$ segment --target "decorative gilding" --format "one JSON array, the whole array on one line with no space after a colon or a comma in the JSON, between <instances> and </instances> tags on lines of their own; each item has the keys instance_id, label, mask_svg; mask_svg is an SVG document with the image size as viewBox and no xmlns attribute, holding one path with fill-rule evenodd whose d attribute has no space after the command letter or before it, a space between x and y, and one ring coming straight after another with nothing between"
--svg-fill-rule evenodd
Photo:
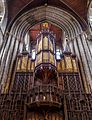
<instances>
[{"instance_id":1,"label":"decorative gilding","mask_svg":"<svg viewBox=\"0 0 92 120\"><path fill-rule=\"evenodd\" d=\"M76 60L74 59L72 59L72 61L74 72L78 72L78 69L76 64Z\"/></svg>"},{"instance_id":2,"label":"decorative gilding","mask_svg":"<svg viewBox=\"0 0 92 120\"><path fill-rule=\"evenodd\" d=\"M18 58L17 66L17 70L18 72L21 68L20 69L21 65L21 58Z\"/></svg>"},{"instance_id":3,"label":"decorative gilding","mask_svg":"<svg viewBox=\"0 0 92 120\"><path fill-rule=\"evenodd\" d=\"M28 56L23 56L22 60L21 63L22 61L21 66L21 71L26 71L27 69L27 64Z\"/></svg>"},{"instance_id":4,"label":"decorative gilding","mask_svg":"<svg viewBox=\"0 0 92 120\"><path fill-rule=\"evenodd\" d=\"M71 71L69 72L73 71L73 65L72 67L71 57L70 56L66 56L64 57L65 59L66 71Z\"/></svg>"}]
</instances>

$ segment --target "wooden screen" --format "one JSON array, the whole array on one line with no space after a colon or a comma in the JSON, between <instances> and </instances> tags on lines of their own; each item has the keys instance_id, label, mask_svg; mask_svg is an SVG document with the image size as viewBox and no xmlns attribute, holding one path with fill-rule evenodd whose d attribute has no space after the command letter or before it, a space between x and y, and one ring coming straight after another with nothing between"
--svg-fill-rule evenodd
<instances>
[{"instance_id":1,"label":"wooden screen","mask_svg":"<svg viewBox=\"0 0 92 120\"><path fill-rule=\"evenodd\" d=\"M27 115L27 120L64 120L63 117L63 116L62 112L49 112L51 113L45 112L40 110L40 112L28 112ZM45 113L45 114L44 115L44 113Z\"/></svg>"}]
</instances>

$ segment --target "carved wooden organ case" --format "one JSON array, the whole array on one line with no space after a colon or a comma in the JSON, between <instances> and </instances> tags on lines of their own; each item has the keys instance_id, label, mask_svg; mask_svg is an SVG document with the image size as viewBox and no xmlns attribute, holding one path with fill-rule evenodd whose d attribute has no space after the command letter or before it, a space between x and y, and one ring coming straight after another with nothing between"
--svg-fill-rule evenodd
<instances>
[{"instance_id":1,"label":"carved wooden organ case","mask_svg":"<svg viewBox=\"0 0 92 120\"><path fill-rule=\"evenodd\" d=\"M85 94L85 90L81 79L80 74L77 57L70 52L71 51L66 51L62 53L59 60L56 59L56 43L54 34L47 29L45 29L40 32L37 37L37 41L35 49L35 53L36 55L35 59L32 59L32 55L26 51L22 51L24 52L17 55L16 68L14 75L14 79L12 81L10 86L9 93L5 94L1 94L0 107L0 120L91 120L92 112L92 96L89 94Z\"/></svg>"}]
</instances>

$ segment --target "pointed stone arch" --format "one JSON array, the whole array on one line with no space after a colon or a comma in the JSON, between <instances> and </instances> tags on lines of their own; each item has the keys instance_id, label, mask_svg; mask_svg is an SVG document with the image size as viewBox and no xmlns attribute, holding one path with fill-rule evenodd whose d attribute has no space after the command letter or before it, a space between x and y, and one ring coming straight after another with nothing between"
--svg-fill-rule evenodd
<instances>
[{"instance_id":1,"label":"pointed stone arch","mask_svg":"<svg viewBox=\"0 0 92 120\"><path fill-rule=\"evenodd\" d=\"M71 15L65 11L61 9L55 7L49 6L41 6L30 10L23 14L15 20L11 27L7 29L5 38L6 38L5 44L2 49L1 54L1 68L0 79L2 79L2 83L4 88L5 86L5 84L3 83L9 82L12 68L13 64L17 54L17 52L20 46L20 42L22 42L25 35L31 27L38 23L45 21L47 21L53 23L55 25L56 25L65 31L70 41L72 43L71 41L74 41L74 48L79 59L81 63L81 65L82 73L84 77L85 84L85 86L87 81L90 81L91 77L87 80L86 71L84 69L84 62L87 62L86 58L83 62L84 57L85 58L83 45L82 41L84 40L80 37L82 34L83 33L82 28L79 22ZM81 48L83 51L83 57L82 54L79 52L81 52ZM77 46L80 44L82 46ZM89 75L91 74L89 70ZM88 86L86 88L88 91ZM8 77L8 81L7 79Z\"/></svg>"}]
</instances>

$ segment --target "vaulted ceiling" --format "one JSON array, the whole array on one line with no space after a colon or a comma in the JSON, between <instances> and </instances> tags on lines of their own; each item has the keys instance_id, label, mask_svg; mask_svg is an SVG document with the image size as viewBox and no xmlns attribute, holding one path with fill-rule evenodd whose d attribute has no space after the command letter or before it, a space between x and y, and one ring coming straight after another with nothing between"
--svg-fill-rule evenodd
<instances>
[{"instance_id":1,"label":"vaulted ceiling","mask_svg":"<svg viewBox=\"0 0 92 120\"><path fill-rule=\"evenodd\" d=\"M62 41L62 36L63 34L61 29L56 26L52 25L53 24L48 23L48 29L52 32L53 32L56 37L57 43L60 44L61 39ZM36 40L37 34L41 33L40 32L43 28L43 24L38 24L34 26L29 30L30 38L31 36L31 41L34 40Z\"/></svg>"},{"instance_id":2,"label":"vaulted ceiling","mask_svg":"<svg viewBox=\"0 0 92 120\"><path fill-rule=\"evenodd\" d=\"M32 8L40 6L45 4L46 3L49 5L55 6L60 8L63 9L64 9L77 17L81 17L81 19L85 19L83 20L87 21L87 0L7 0L8 6L9 20L10 22L12 18L13 19L21 10L21 12L26 11L29 9L33 9Z\"/></svg>"},{"instance_id":3,"label":"vaulted ceiling","mask_svg":"<svg viewBox=\"0 0 92 120\"><path fill-rule=\"evenodd\" d=\"M86 26L85 23L87 23L87 0L7 0L7 5L8 5L8 23L10 23L12 21L16 19L24 13L27 12L29 10L40 6L46 6L46 5L57 7L64 10L72 15L71 15L74 16L79 22L82 25L83 29L86 29ZM35 27L37 29L38 28L38 32L40 28L40 24L38 26L37 25L33 27L33 30L30 30L30 34L32 39L35 39L35 37L34 36L37 34L37 30L35 30ZM57 35L58 42L61 39L62 32L61 32L62 30L59 30L59 34L57 35L58 32L55 32L58 31L57 28L55 28L55 26L53 27L53 25L51 26L51 30L54 31L56 34ZM55 31L55 29L57 30ZM59 37L58 35L60 35Z\"/></svg>"}]
</instances>

